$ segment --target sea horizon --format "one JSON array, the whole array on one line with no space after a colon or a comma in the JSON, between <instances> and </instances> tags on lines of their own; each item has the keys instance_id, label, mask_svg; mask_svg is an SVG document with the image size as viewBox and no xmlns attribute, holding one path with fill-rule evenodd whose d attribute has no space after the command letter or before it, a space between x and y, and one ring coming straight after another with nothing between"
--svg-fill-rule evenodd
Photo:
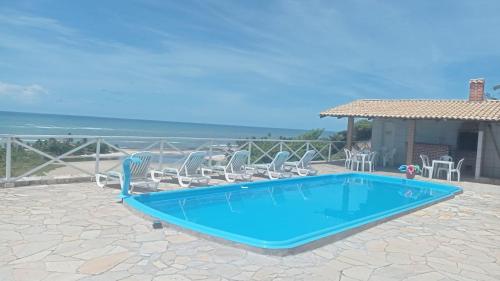
<instances>
[{"instance_id":1,"label":"sea horizon","mask_svg":"<svg viewBox=\"0 0 500 281\"><path fill-rule=\"evenodd\" d=\"M311 129L298 129L225 124L201 123L193 122L139 119L95 116L60 114L8 111L0 111L0 134L29 135L64 135L101 136L131 136L154 137L187 137L210 138L227 138L272 137L276 138L283 137L295 137ZM329 134L334 132L324 131Z\"/></svg>"}]
</instances>

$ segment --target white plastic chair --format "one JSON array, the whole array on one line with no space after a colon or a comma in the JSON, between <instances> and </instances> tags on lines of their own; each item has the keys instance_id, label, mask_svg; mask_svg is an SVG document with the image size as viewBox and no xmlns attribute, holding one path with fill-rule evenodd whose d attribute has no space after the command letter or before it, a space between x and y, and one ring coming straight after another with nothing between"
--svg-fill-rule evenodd
<instances>
[{"instance_id":1,"label":"white plastic chair","mask_svg":"<svg viewBox=\"0 0 500 281\"><path fill-rule=\"evenodd\" d=\"M291 177L293 175L284 169L284 165L285 161L289 158L290 153L287 151L279 151L275 156L271 163L265 164L257 164L253 166L256 170L258 174L264 175L268 176L271 180L275 179Z\"/></svg>"},{"instance_id":2,"label":"white plastic chair","mask_svg":"<svg viewBox=\"0 0 500 281\"><path fill-rule=\"evenodd\" d=\"M444 164L438 164L437 174L438 178L443 170L444 171L448 173L448 171L450 168L448 165ZM444 155L439 157L439 160L444 161L453 162L453 158L451 156L447 155Z\"/></svg>"},{"instance_id":3,"label":"white plastic chair","mask_svg":"<svg viewBox=\"0 0 500 281\"><path fill-rule=\"evenodd\" d=\"M250 181L253 175L252 171L248 169L247 164L250 153L245 150L241 150L234 153L229 161L226 166L217 165L210 168L202 168L202 173L204 176L206 172L213 173L220 175L223 175L228 182L233 182L237 180L243 180Z\"/></svg>"},{"instance_id":4,"label":"white plastic chair","mask_svg":"<svg viewBox=\"0 0 500 281\"><path fill-rule=\"evenodd\" d=\"M457 164L456 168L455 169L451 169L450 173L451 173L450 181L453 174L454 172L457 176L457 181L460 182L461 174L461 167L464 161L464 158L462 158Z\"/></svg>"},{"instance_id":5,"label":"white plastic chair","mask_svg":"<svg viewBox=\"0 0 500 281\"><path fill-rule=\"evenodd\" d=\"M451 156L447 155L442 155L444 156L440 156L439 160L453 162L453 158Z\"/></svg>"},{"instance_id":6,"label":"white plastic chair","mask_svg":"<svg viewBox=\"0 0 500 281\"><path fill-rule=\"evenodd\" d=\"M425 175L425 171L428 171L428 176L432 176L433 172L433 167L430 163L429 157L426 155L422 155L421 153L420 157L422 161L422 170L421 172L423 177Z\"/></svg>"},{"instance_id":7,"label":"white plastic chair","mask_svg":"<svg viewBox=\"0 0 500 281\"><path fill-rule=\"evenodd\" d=\"M152 184L156 190L160 181L152 178L149 173L150 171L150 165L152 161L153 154L147 150L142 152L138 152L131 155L133 157L138 158L142 161L138 164L132 163L130 167L131 179L130 186L130 190L132 193L134 186L145 185L149 188ZM122 186L124 181L123 176L124 172L113 171L109 171L105 173L99 173L95 175L96 183L98 186L102 188L111 183L119 182L120 186Z\"/></svg>"},{"instance_id":8,"label":"white plastic chair","mask_svg":"<svg viewBox=\"0 0 500 281\"><path fill-rule=\"evenodd\" d=\"M293 172L296 172L298 175L303 176L316 175L317 171L311 167L311 161L313 160L316 155L316 151L314 150L309 150L305 152L305 153L299 161L287 162L285 162L285 168L289 169Z\"/></svg>"},{"instance_id":9,"label":"white plastic chair","mask_svg":"<svg viewBox=\"0 0 500 281\"><path fill-rule=\"evenodd\" d=\"M201 166L205 160L207 153L203 151L198 151L196 152L192 152L187 156L182 164L177 168L165 168L160 171L155 170L151 171L151 175L154 180L160 181L160 178L157 178L157 176L164 176L169 177L173 179L177 179L180 186L185 187L190 187L192 183L199 183L208 184L210 180L210 177L205 175L201 172Z\"/></svg>"},{"instance_id":10,"label":"white plastic chair","mask_svg":"<svg viewBox=\"0 0 500 281\"><path fill-rule=\"evenodd\" d=\"M345 148L344 147L345 157L345 168L348 169L352 169L352 152L349 150Z\"/></svg>"},{"instance_id":11,"label":"white plastic chair","mask_svg":"<svg viewBox=\"0 0 500 281\"><path fill-rule=\"evenodd\" d=\"M437 172L438 176L443 172L450 173L450 177L449 180L451 180L453 175L453 173L457 174L457 181L460 182L461 173L460 175L460 173L461 167L464 161L464 158L462 158L457 164L456 168L451 168L449 171L447 166L446 168L443 167L439 168ZM445 161L447 161L446 159Z\"/></svg>"},{"instance_id":12,"label":"white plastic chair","mask_svg":"<svg viewBox=\"0 0 500 281\"><path fill-rule=\"evenodd\" d=\"M364 165L368 165L369 171L369 172L373 172L375 163L375 158L377 153L375 150L374 152L370 152L366 161L365 159Z\"/></svg>"},{"instance_id":13,"label":"white plastic chair","mask_svg":"<svg viewBox=\"0 0 500 281\"><path fill-rule=\"evenodd\" d=\"M358 155L359 152L352 150L351 153L351 169L354 170L359 171L360 166L362 166L362 156ZM354 168L355 167L357 168Z\"/></svg>"}]
</instances>

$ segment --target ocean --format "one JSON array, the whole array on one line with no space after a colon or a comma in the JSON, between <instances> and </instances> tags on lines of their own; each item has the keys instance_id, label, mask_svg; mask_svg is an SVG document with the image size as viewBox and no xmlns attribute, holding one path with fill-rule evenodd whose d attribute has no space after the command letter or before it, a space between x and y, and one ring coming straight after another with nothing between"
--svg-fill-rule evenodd
<instances>
[{"instance_id":1,"label":"ocean","mask_svg":"<svg viewBox=\"0 0 500 281\"><path fill-rule=\"evenodd\" d=\"M154 137L188 137L211 138L232 138L265 137L270 135L274 138L285 137L293 137L302 134L305 130L277 128L272 128L226 125L162 121L95 117L30 113L10 112L0 111L0 134L33 135L65 135L69 134L76 135L103 136L131 136Z\"/></svg>"}]
</instances>

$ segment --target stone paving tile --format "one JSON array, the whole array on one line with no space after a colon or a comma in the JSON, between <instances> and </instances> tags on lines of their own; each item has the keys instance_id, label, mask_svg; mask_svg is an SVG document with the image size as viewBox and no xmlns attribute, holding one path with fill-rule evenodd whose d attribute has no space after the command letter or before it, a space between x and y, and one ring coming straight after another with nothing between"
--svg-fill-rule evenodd
<instances>
[{"instance_id":1,"label":"stone paving tile","mask_svg":"<svg viewBox=\"0 0 500 281\"><path fill-rule=\"evenodd\" d=\"M135 215L117 201L118 190L110 188L102 189L91 183L23 187L2 189L0 199L0 281L53 281L64 280L74 281L119 280L123 281L198 280L343 280L500 280L500 190L497 186L467 182L461 184L465 191L455 198L382 224L333 243L311 251L284 257L266 256L209 241L169 228L156 230L151 227L151 223ZM329 165L320 165L322 173L337 171ZM175 188L169 183L161 187L167 189Z\"/></svg>"}]
</instances>

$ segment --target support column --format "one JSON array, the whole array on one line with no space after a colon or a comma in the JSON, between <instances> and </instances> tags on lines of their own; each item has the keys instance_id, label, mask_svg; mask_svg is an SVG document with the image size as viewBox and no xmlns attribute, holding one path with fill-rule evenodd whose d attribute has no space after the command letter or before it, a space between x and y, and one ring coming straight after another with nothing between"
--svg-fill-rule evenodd
<instances>
[{"instance_id":1,"label":"support column","mask_svg":"<svg viewBox=\"0 0 500 281\"><path fill-rule=\"evenodd\" d=\"M481 175L482 154L483 150L484 134L484 126L483 128L480 124L480 129L478 132L477 150L476 154L475 173L475 179L479 179Z\"/></svg>"},{"instance_id":2,"label":"support column","mask_svg":"<svg viewBox=\"0 0 500 281\"><path fill-rule=\"evenodd\" d=\"M347 137L346 135L347 141L346 148L349 150L353 149L352 148L353 133L354 127L354 117L348 117L348 122L347 133Z\"/></svg>"},{"instance_id":3,"label":"support column","mask_svg":"<svg viewBox=\"0 0 500 281\"><path fill-rule=\"evenodd\" d=\"M406 160L406 164L408 165L413 164L414 143L415 141L416 121L416 120L412 119L414 120L407 120L407 143Z\"/></svg>"}]
</instances>

